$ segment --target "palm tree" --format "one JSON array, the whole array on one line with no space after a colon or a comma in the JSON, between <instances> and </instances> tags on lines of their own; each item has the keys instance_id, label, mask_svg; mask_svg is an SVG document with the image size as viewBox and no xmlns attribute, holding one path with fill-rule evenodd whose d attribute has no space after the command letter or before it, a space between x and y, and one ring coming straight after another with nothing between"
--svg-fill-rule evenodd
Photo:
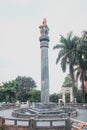
<instances>
[{"instance_id":1,"label":"palm tree","mask_svg":"<svg viewBox=\"0 0 87 130\"><path fill-rule=\"evenodd\" d=\"M82 89L82 100L83 104L85 101L85 97L84 84L84 75L85 69L84 71L84 66L80 66L80 64L78 68L77 67L76 79L77 81L80 76L80 80L82 83L81 85Z\"/></svg>"},{"instance_id":2,"label":"palm tree","mask_svg":"<svg viewBox=\"0 0 87 130\"><path fill-rule=\"evenodd\" d=\"M82 88L83 98L83 102L85 102L85 89L84 91L85 87L84 89L85 86L84 81L87 82L87 78L86 74L87 70L87 31L83 31L82 36L79 41L78 43L77 41L77 47L76 51L77 49L77 54L79 66L79 68L77 72L77 80L79 75L80 75L80 78L82 82Z\"/></svg>"},{"instance_id":3,"label":"palm tree","mask_svg":"<svg viewBox=\"0 0 87 130\"><path fill-rule=\"evenodd\" d=\"M61 34L60 43L54 46L53 49L58 49L58 56L56 60L56 64L58 64L60 60L61 64L61 67L64 73L66 70L66 66L69 65L69 71L72 83L73 95L73 102L74 100L74 89L75 85L74 72L74 66L76 63L76 57L75 59L76 55L76 43L78 39L78 37L72 37L72 32L68 33L68 34L66 38L62 35Z\"/></svg>"}]
</instances>

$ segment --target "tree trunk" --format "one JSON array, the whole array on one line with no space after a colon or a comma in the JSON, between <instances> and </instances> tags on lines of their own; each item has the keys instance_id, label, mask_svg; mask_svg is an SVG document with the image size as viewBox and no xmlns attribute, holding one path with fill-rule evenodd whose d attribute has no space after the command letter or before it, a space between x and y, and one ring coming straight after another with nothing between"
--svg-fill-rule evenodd
<instances>
[{"instance_id":1,"label":"tree trunk","mask_svg":"<svg viewBox=\"0 0 87 130\"><path fill-rule=\"evenodd\" d=\"M75 88L75 81L74 74L74 70L72 65L70 65L70 70L69 68L70 73L70 77L72 82L72 91L73 101L74 103L75 96L74 92Z\"/></svg>"},{"instance_id":2,"label":"tree trunk","mask_svg":"<svg viewBox=\"0 0 87 130\"><path fill-rule=\"evenodd\" d=\"M85 97L84 84L84 72L83 70L81 74L82 82L82 92L83 96L82 94L82 100L84 104L85 101Z\"/></svg>"}]
</instances>

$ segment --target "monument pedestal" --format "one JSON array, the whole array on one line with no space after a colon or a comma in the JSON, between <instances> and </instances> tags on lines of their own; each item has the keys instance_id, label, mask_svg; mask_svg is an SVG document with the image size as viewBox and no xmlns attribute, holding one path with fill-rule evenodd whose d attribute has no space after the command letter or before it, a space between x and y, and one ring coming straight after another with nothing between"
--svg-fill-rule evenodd
<instances>
[{"instance_id":1,"label":"monument pedestal","mask_svg":"<svg viewBox=\"0 0 87 130\"><path fill-rule=\"evenodd\" d=\"M33 106L32 111L31 109L32 113L40 115L53 115L61 113L61 112L58 108L57 104L55 103L54 103L48 102L50 103L45 104L47 103L34 103Z\"/></svg>"},{"instance_id":2,"label":"monument pedestal","mask_svg":"<svg viewBox=\"0 0 87 130\"><path fill-rule=\"evenodd\" d=\"M39 110L43 109L41 110L49 109L53 109L57 108L57 104L56 103L52 103L51 102L47 103L34 103L33 107L37 109L41 109Z\"/></svg>"}]
</instances>

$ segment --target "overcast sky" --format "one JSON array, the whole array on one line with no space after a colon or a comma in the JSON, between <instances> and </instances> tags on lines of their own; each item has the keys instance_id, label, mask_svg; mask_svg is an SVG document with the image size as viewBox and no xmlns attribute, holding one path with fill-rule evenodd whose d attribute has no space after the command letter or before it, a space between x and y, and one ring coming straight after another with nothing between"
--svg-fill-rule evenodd
<instances>
[{"instance_id":1,"label":"overcast sky","mask_svg":"<svg viewBox=\"0 0 87 130\"><path fill-rule=\"evenodd\" d=\"M78 35L80 36L82 31L87 29L87 0L0 0L0 82L4 82L14 80L18 75L23 76L29 76L33 78L36 82L38 89L41 89L41 58L41 53L39 40L40 32L39 27L42 23L44 17L46 17L48 26L49 26L50 31L49 32L50 41L49 46L49 67L50 89L50 93L59 92L63 82L66 75L66 73L63 73L61 69L60 64L56 65L57 51L53 50L53 46L59 43L60 35L61 34L65 36L68 32L73 31L73 34ZM67 72L68 74L68 70L67 68Z\"/></svg>"}]
</instances>

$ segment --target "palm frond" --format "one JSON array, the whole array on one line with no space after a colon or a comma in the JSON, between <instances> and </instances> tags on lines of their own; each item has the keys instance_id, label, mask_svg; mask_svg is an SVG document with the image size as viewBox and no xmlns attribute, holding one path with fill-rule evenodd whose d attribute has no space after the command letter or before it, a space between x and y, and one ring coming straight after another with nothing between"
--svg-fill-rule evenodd
<instances>
[{"instance_id":1,"label":"palm frond","mask_svg":"<svg viewBox=\"0 0 87 130\"><path fill-rule=\"evenodd\" d=\"M64 48L64 45L62 44L58 44L54 46L53 49L59 49Z\"/></svg>"},{"instance_id":2,"label":"palm frond","mask_svg":"<svg viewBox=\"0 0 87 130\"><path fill-rule=\"evenodd\" d=\"M72 31L67 34L67 39L70 41L72 37L72 33L73 35Z\"/></svg>"},{"instance_id":3,"label":"palm frond","mask_svg":"<svg viewBox=\"0 0 87 130\"><path fill-rule=\"evenodd\" d=\"M56 60L56 65L60 60L65 54L65 51L63 49L59 51L58 56Z\"/></svg>"},{"instance_id":4,"label":"palm frond","mask_svg":"<svg viewBox=\"0 0 87 130\"><path fill-rule=\"evenodd\" d=\"M68 57L65 58L64 56L61 61L61 67L64 73L66 70L67 58Z\"/></svg>"},{"instance_id":5,"label":"palm frond","mask_svg":"<svg viewBox=\"0 0 87 130\"><path fill-rule=\"evenodd\" d=\"M63 36L63 35L59 35L61 36L60 41L60 43L64 43L63 44L67 49L68 47L67 39Z\"/></svg>"}]
</instances>

